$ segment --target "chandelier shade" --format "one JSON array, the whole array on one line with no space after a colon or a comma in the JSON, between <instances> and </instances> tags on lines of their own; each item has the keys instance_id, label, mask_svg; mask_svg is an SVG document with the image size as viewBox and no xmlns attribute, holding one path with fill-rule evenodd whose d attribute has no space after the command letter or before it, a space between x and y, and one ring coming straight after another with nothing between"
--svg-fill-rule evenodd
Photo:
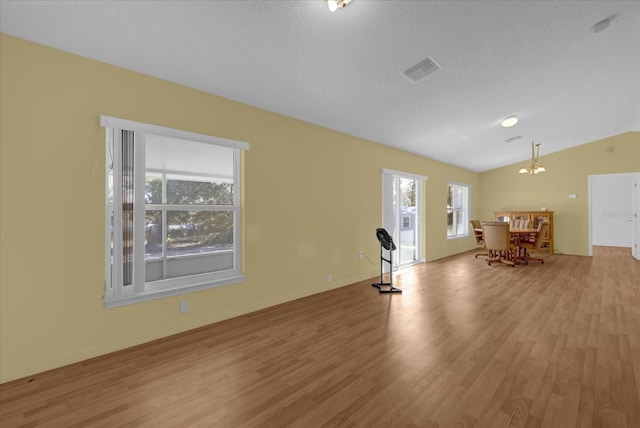
<instances>
[{"instance_id":1,"label":"chandelier shade","mask_svg":"<svg viewBox=\"0 0 640 428\"><path fill-rule=\"evenodd\" d=\"M529 164L524 166L519 170L519 174L532 174L530 175L541 173L547 171L544 167L539 161L539 149L540 143L536 144L532 141L531 146L531 160Z\"/></svg>"},{"instance_id":2,"label":"chandelier shade","mask_svg":"<svg viewBox=\"0 0 640 428\"><path fill-rule=\"evenodd\" d=\"M344 7L349 4L352 0L326 0L328 7L331 12L335 12L338 9Z\"/></svg>"}]
</instances>

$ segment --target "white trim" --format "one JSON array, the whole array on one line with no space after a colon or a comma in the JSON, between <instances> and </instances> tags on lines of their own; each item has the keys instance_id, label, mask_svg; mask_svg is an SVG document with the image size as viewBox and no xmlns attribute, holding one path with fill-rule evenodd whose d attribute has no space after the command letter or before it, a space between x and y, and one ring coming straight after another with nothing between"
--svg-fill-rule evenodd
<instances>
[{"instance_id":1,"label":"white trim","mask_svg":"<svg viewBox=\"0 0 640 428\"><path fill-rule=\"evenodd\" d=\"M429 176L425 176L406 172L389 169L385 168L381 168L382 175L383 174L398 175L414 179L415 180L422 180L427 181Z\"/></svg>"},{"instance_id":2,"label":"white trim","mask_svg":"<svg viewBox=\"0 0 640 428\"><path fill-rule=\"evenodd\" d=\"M209 257L213 255L230 254L234 253L232 249L224 249L222 250L218 250L202 253L185 254L173 255L160 256L156 257L145 258L145 263L154 262L158 262L162 260L178 260L182 259L202 257L202 258ZM150 281L151 284L162 280ZM201 275L208 274L206 273L200 274ZM213 271L208 273L214 273ZM164 279L169 279L168 277Z\"/></svg>"},{"instance_id":3,"label":"white trim","mask_svg":"<svg viewBox=\"0 0 640 428\"><path fill-rule=\"evenodd\" d=\"M159 211L163 210L170 211L212 211L210 212L219 211L232 211L238 208L240 208L233 205L197 205L163 204L143 204L145 210L155 210Z\"/></svg>"},{"instance_id":4,"label":"white trim","mask_svg":"<svg viewBox=\"0 0 640 428\"><path fill-rule=\"evenodd\" d=\"M122 186L122 136L120 132L116 132L112 128L112 141L113 171L113 230L110 236L113 241L113 263L122 261L122 234L114 231L122 231L122 196L121 192ZM119 296L123 294L122 280L123 282L122 269L116 267L112 272L110 287L111 296ZM109 254L111 242L107 241L106 246L106 254Z\"/></svg>"},{"instance_id":5,"label":"white trim","mask_svg":"<svg viewBox=\"0 0 640 428\"><path fill-rule=\"evenodd\" d=\"M448 179L447 184L451 184L455 185L464 186L470 188L473 186L467 183L454 181L449 180Z\"/></svg>"},{"instance_id":6,"label":"white trim","mask_svg":"<svg viewBox=\"0 0 640 428\"><path fill-rule=\"evenodd\" d=\"M207 289L217 287L229 285L244 281L244 275L236 275L231 277L225 278L218 281L178 288L159 291L154 291L133 295L118 297L111 297L105 298L105 306L108 308L112 308L136 303L140 303L161 298L183 294Z\"/></svg>"},{"instance_id":7,"label":"white trim","mask_svg":"<svg viewBox=\"0 0 640 428\"><path fill-rule=\"evenodd\" d=\"M587 203L588 207L587 206L588 212L588 256L593 256L593 246L592 242L593 240L592 223L593 219L592 206L593 202L592 189L592 182L593 178L592 175L588 175L587 179L588 183L588 190L587 195L588 199Z\"/></svg>"},{"instance_id":8,"label":"white trim","mask_svg":"<svg viewBox=\"0 0 640 428\"><path fill-rule=\"evenodd\" d=\"M199 274L194 274L171 278L166 278L153 281L146 283L142 291L137 294L154 293L160 293L169 290L174 290L189 289L193 287L206 286L207 288L213 284L217 284L225 281L231 278L235 278L243 275L235 269L228 269L223 271L208 272ZM215 253L209 253L208 256L215 255ZM184 259L189 258L186 255Z\"/></svg>"},{"instance_id":9,"label":"white trim","mask_svg":"<svg viewBox=\"0 0 640 428\"><path fill-rule=\"evenodd\" d=\"M640 260L640 191L640 172L634 174L633 185L633 197L632 206L634 211L632 220L634 224L633 228L632 243L632 255L636 260Z\"/></svg>"},{"instance_id":10,"label":"white trim","mask_svg":"<svg viewBox=\"0 0 640 428\"><path fill-rule=\"evenodd\" d=\"M134 133L134 181L133 228L133 260L144 260L145 256L145 195L143 191L137 191L145 188L145 173L144 169L145 163L145 134L138 133ZM141 264L133 263L133 285L135 288L135 294L140 294L144 292L145 288L145 265Z\"/></svg>"},{"instance_id":11,"label":"white trim","mask_svg":"<svg viewBox=\"0 0 640 428\"><path fill-rule=\"evenodd\" d=\"M146 168L146 173L161 174L165 174L175 176L192 177L195 179L199 178L206 179L218 179L227 180L223 182L229 182L233 179L233 175L214 174L200 173L194 173L186 171L155 168Z\"/></svg>"},{"instance_id":12,"label":"white trim","mask_svg":"<svg viewBox=\"0 0 640 428\"><path fill-rule=\"evenodd\" d=\"M105 256L111 252L112 236L111 237L113 226L112 219L114 215L114 206L107 203L107 197L109 190L109 176L111 172L109 165L110 159L109 154L111 137L108 134L109 131L113 132L113 129L108 129L105 134L105 158L105 184L104 188L105 202L105 211L104 250L105 258L104 256L105 292L105 298L111 295L113 291L113 283L111 275L111 257ZM114 167L113 162L110 168Z\"/></svg>"},{"instance_id":13,"label":"white trim","mask_svg":"<svg viewBox=\"0 0 640 428\"><path fill-rule=\"evenodd\" d=\"M249 150L249 144L245 142L223 138L165 127L112 117L104 115L100 115L100 126L115 128L178 139L211 144L238 149L245 150Z\"/></svg>"},{"instance_id":14,"label":"white trim","mask_svg":"<svg viewBox=\"0 0 640 428\"><path fill-rule=\"evenodd\" d=\"M233 196L234 196L233 227L233 242L235 247L233 267L237 272L241 272L241 253L242 249L241 244L241 213L240 209L242 201L241 192L242 191L241 174L241 155L239 151L235 151L233 160L234 166L233 170L234 182Z\"/></svg>"}]
</instances>

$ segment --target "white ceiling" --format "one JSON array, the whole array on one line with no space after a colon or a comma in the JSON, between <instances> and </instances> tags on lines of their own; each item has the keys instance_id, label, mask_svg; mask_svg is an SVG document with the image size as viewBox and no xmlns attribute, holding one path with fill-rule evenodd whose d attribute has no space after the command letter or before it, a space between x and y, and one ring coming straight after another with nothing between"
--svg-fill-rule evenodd
<instances>
[{"instance_id":1,"label":"white ceiling","mask_svg":"<svg viewBox=\"0 0 640 428\"><path fill-rule=\"evenodd\" d=\"M323 0L260 1L1 1L0 6L0 31L15 36L198 89L332 129L479 172L528 159L532 139L540 143L543 155L620 133L640 129L640 1L377 1L353 0L349 6L331 14ZM442 68L415 84L402 72L430 55ZM516 113L521 121L511 129L500 128L500 119ZM590 27L606 17L613 17L609 28L595 34ZM524 138L508 144L504 141L519 134Z\"/></svg>"}]
</instances>

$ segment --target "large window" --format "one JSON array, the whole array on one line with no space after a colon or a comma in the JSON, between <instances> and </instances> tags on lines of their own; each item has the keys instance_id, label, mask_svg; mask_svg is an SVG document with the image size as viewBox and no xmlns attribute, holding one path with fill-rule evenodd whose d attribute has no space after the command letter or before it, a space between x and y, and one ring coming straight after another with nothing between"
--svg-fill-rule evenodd
<instances>
[{"instance_id":1,"label":"large window","mask_svg":"<svg viewBox=\"0 0 640 428\"><path fill-rule=\"evenodd\" d=\"M448 183L447 194L447 238L454 238L468 236L469 213L469 186L467 185L452 183Z\"/></svg>"},{"instance_id":2,"label":"large window","mask_svg":"<svg viewBox=\"0 0 640 428\"><path fill-rule=\"evenodd\" d=\"M106 213L105 302L109 307L241 281L239 236L240 230L240 151L249 147L244 143L111 118L102 116L101 121L106 128Z\"/></svg>"}]
</instances>

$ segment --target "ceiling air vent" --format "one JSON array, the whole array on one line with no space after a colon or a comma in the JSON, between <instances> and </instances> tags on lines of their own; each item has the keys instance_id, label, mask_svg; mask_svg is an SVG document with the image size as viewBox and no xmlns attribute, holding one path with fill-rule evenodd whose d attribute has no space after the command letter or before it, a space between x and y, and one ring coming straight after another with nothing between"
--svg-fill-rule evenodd
<instances>
[{"instance_id":1,"label":"ceiling air vent","mask_svg":"<svg viewBox=\"0 0 640 428\"><path fill-rule=\"evenodd\" d=\"M517 136L516 136L509 138L504 141L507 143L509 143L522 139L523 137L519 135Z\"/></svg>"},{"instance_id":2,"label":"ceiling air vent","mask_svg":"<svg viewBox=\"0 0 640 428\"><path fill-rule=\"evenodd\" d=\"M440 67L433 58L427 57L426 59L404 71L403 74L409 78L412 82L417 82L433 72L437 71Z\"/></svg>"}]
</instances>

